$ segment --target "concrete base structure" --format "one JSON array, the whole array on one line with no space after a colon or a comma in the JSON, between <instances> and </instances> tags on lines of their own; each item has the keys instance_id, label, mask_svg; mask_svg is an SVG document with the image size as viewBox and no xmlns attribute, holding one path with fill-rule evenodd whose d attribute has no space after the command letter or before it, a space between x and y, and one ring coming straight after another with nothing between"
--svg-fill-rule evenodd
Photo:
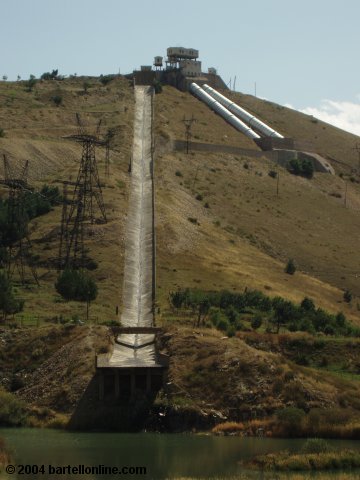
<instances>
[{"instance_id":1,"label":"concrete base structure","mask_svg":"<svg viewBox=\"0 0 360 480\"><path fill-rule=\"evenodd\" d=\"M150 395L154 394L161 389L164 383L166 370L162 367L155 367L151 368L148 367L144 368L98 368L97 372L98 380L98 397L101 402L107 399L124 399L133 398L137 391Z\"/></svg>"}]
</instances>

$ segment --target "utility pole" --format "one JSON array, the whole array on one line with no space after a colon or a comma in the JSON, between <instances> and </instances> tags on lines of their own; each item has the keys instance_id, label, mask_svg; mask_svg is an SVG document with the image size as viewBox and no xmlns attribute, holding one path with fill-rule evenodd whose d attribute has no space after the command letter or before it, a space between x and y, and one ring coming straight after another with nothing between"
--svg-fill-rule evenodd
<instances>
[{"instance_id":1,"label":"utility pole","mask_svg":"<svg viewBox=\"0 0 360 480\"><path fill-rule=\"evenodd\" d=\"M360 142L357 142L354 148L354 150L356 150L358 154L358 173L360 173Z\"/></svg>"},{"instance_id":2,"label":"utility pole","mask_svg":"<svg viewBox=\"0 0 360 480\"><path fill-rule=\"evenodd\" d=\"M348 184L346 180L345 181L345 188L344 203L345 207L347 207L347 186Z\"/></svg>"},{"instance_id":3,"label":"utility pole","mask_svg":"<svg viewBox=\"0 0 360 480\"><path fill-rule=\"evenodd\" d=\"M186 148L186 152L188 155L189 151L189 145L192 134L191 129L193 124L196 120L192 114L192 117L187 119L184 115L184 117L182 121L184 124L185 128Z\"/></svg>"}]
</instances>

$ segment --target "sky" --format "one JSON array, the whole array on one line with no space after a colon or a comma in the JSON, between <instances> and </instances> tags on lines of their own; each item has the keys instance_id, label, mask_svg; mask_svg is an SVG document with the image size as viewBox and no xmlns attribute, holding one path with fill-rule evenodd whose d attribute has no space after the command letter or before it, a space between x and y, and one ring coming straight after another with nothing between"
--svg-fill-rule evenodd
<instances>
[{"instance_id":1,"label":"sky","mask_svg":"<svg viewBox=\"0 0 360 480\"><path fill-rule=\"evenodd\" d=\"M260 97L307 113L352 132L360 135L360 67L359 57L360 37L360 0L228 0L221 2L206 0L182 0L178 2L167 0L0 0L0 76L7 75L9 80L15 80L18 74L25 80L31 73L39 77L43 72L58 69L60 74L97 75L111 73L128 73L142 65L151 64L155 55L165 56L168 46L180 46L199 49L204 71L215 66L226 83L236 78L235 89L244 93L255 94Z\"/></svg>"}]
</instances>

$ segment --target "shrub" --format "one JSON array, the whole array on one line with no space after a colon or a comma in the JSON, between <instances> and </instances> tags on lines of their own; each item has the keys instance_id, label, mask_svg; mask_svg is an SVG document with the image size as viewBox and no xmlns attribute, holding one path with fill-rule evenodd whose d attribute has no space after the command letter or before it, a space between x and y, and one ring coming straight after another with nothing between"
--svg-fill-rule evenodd
<instances>
[{"instance_id":1,"label":"shrub","mask_svg":"<svg viewBox=\"0 0 360 480\"><path fill-rule=\"evenodd\" d=\"M258 315L255 315L251 321L251 327L255 330L256 330L261 327L262 323L262 317Z\"/></svg>"},{"instance_id":2,"label":"shrub","mask_svg":"<svg viewBox=\"0 0 360 480\"><path fill-rule=\"evenodd\" d=\"M60 106L62 103L63 97L60 95L56 95L52 97L52 100L56 106Z\"/></svg>"},{"instance_id":3,"label":"shrub","mask_svg":"<svg viewBox=\"0 0 360 480\"><path fill-rule=\"evenodd\" d=\"M40 76L41 80L54 80L58 78L58 69L55 69L51 71L53 72L45 72ZM62 76L61 78L63 78Z\"/></svg>"},{"instance_id":4,"label":"shrub","mask_svg":"<svg viewBox=\"0 0 360 480\"><path fill-rule=\"evenodd\" d=\"M13 292L13 288L12 284L10 280L5 272L0 272L0 309L2 312L4 318L9 314L13 314L22 311L24 305L24 301L16 299Z\"/></svg>"},{"instance_id":5,"label":"shrub","mask_svg":"<svg viewBox=\"0 0 360 480\"><path fill-rule=\"evenodd\" d=\"M20 400L9 393L2 390L0 390L0 426L20 426L26 424L27 413L25 404Z\"/></svg>"},{"instance_id":6,"label":"shrub","mask_svg":"<svg viewBox=\"0 0 360 480\"><path fill-rule=\"evenodd\" d=\"M175 173L175 175L179 177L183 177L183 173L182 175L181 171L177 170Z\"/></svg>"},{"instance_id":7,"label":"shrub","mask_svg":"<svg viewBox=\"0 0 360 480\"><path fill-rule=\"evenodd\" d=\"M0 138L4 138L5 136L5 132L3 128L0 128Z\"/></svg>"},{"instance_id":8,"label":"shrub","mask_svg":"<svg viewBox=\"0 0 360 480\"><path fill-rule=\"evenodd\" d=\"M339 327L344 327L346 322L346 318L344 314L341 312L339 312L336 316L335 318L336 322Z\"/></svg>"},{"instance_id":9,"label":"shrub","mask_svg":"<svg viewBox=\"0 0 360 480\"><path fill-rule=\"evenodd\" d=\"M197 194L195 198L197 198L195 199L199 201L203 200L203 196L201 194Z\"/></svg>"},{"instance_id":10,"label":"shrub","mask_svg":"<svg viewBox=\"0 0 360 480\"><path fill-rule=\"evenodd\" d=\"M285 268L285 272L288 274L293 275L296 271L296 267L295 263L293 259L289 259Z\"/></svg>"},{"instance_id":11,"label":"shrub","mask_svg":"<svg viewBox=\"0 0 360 480\"><path fill-rule=\"evenodd\" d=\"M100 75L99 80L102 84L103 85L105 86L112 81L115 77L115 75L107 74L109 75Z\"/></svg>"},{"instance_id":12,"label":"shrub","mask_svg":"<svg viewBox=\"0 0 360 480\"><path fill-rule=\"evenodd\" d=\"M351 291L347 289L347 291L346 289L343 295L343 298L346 303L350 303L352 300L352 296L353 296Z\"/></svg>"},{"instance_id":13,"label":"shrub","mask_svg":"<svg viewBox=\"0 0 360 480\"><path fill-rule=\"evenodd\" d=\"M234 326L232 325L231 325L227 328L226 333L229 338L230 338L235 336L236 330Z\"/></svg>"},{"instance_id":14,"label":"shrub","mask_svg":"<svg viewBox=\"0 0 360 480\"><path fill-rule=\"evenodd\" d=\"M83 90L85 94L87 93L89 88L90 88L91 84L87 81L84 81L83 84Z\"/></svg>"},{"instance_id":15,"label":"shrub","mask_svg":"<svg viewBox=\"0 0 360 480\"><path fill-rule=\"evenodd\" d=\"M160 81L156 79L155 79L153 83L153 87L155 92L155 94L159 94L162 93L162 85Z\"/></svg>"},{"instance_id":16,"label":"shrub","mask_svg":"<svg viewBox=\"0 0 360 480\"><path fill-rule=\"evenodd\" d=\"M293 427L298 426L300 425L305 416L305 412L301 409L294 407L287 407L283 409L276 412L276 416L279 421L283 423Z\"/></svg>"},{"instance_id":17,"label":"shrub","mask_svg":"<svg viewBox=\"0 0 360 480\"><path fill-rule=\"evenodd\" d=\"M315 311L315 304L313 300L307 297L305 297L302 301L300 305L302 309L308 312L312 312Z\"/></svg>"},{"instance_id":18,"label":"shrub","mask_svg":"<svg viewBox=\"0 0 360 480\"><path fill-rule=\"evenodd\" d=\"M219 330L226 331L229 329L230 325L228 319L224 317L220 317L216 325Z\"/></svg>"},{"instance_id":19,"label":"shrub","mask_svg":"<svg viewBox=\"0 0 360 480\"><path fill-rule=\"evenodd\" d=\"M84 301L91 302L97 297L97 286L93 279L83 272L66 268L59 276L55 285L56 290L61 296L67 300Z\"/></svg>"},{"instance_id":20,"label":"shrub","mask_svg":"<svg viewBox=\"0 0 360 480\"><path fill-rule=\"evenodd\" d=\"M188 221L194 224L198 224L197 218L192 217L188 217Z\"/></svg>"},{"instance_id":21,"label":"shrub","mask_svg":"<svg viewBox=\"0 0 360 480\"><path fill-rule=\"evenodd\" d=\"M32 92L33 89L37 82L37 80L35 76L31 74L28 81L25 82L26 90L26 91L31 92Z\"/></svg>"},{"instance_id":22,"label":"shrub","mask_svg":"<svg viewBox=\"0 0 360 480\"><path fill-rule=\"evenodd\" d=\"M57 186L49 186L45 184L46 185L43 185L40 191L40 194L47 199L52 206L61 204L62 198L59 189Z\"/></svg>"},{"instance_id":23,"label":"shrub","mask_svg":"<svg viewBox=\"0 0 360 480\"><path fill-rule=\"evenodd\" d=\"M311 160L307 159L300 160L298 159L293 159L291 160L290 160L288 165L288 169L291 173L295 175L299 175L303 176L307 178L312 178L314 173L314 168L312 163Z\"/></svg>"},{"instance_id":24,"label":"shrub","mask_svg":"<svg viewBox=\"0 0 360 480\"><path fill-rule=\"evenodd\" d=\"M268 173L268 174L270 177L275 179L275 177L276 179L278 174L277 171L274 170L270 170Z\"/></svg>"},{"instance_id":25,"label":"shrub","mask_svg":"<svg viewBox=\"0 0 360 480\"><path fill-rule=\"evenodd\" d=\"M239 432L243 431L245 427L243 423L233 422L226 422L218 424L212 429L213 434L214 433L222 433L226 434L232 432Z\"/></svg>"},{"instance_id":26,"label":"shrub","mask_svg":"<svg viewBox=\"0 0 360 480\"><path fill-rule=\"evenodd\" d=\"M210 207L209 203L207 201L204 205L204 209L205 208L209 209Z\"/></svg>"},{"instance_id":27,"label":"shrub","mask_svg":"<svg viewBox=\"0 0 360 480\"><path fill-rule=\"evenodd\" d=\"M307 159L304 159L302 162L302 175L310 179L313 177L314 173L314 168L312 163L311 160Z\"/></svg>"}]
</instances>

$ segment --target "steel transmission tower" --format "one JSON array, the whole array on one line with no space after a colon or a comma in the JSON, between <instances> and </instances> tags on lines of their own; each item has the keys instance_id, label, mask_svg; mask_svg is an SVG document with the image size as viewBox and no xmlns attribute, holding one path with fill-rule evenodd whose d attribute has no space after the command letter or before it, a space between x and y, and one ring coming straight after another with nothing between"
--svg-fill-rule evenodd
<instances>
[{"instance_id":1,"label":"steel transmission tower","mask_svg":"<svg viewBox=\"0 0 360 480\"><path fill-rule=\"evenodd\" d=\"M78 134L66 137L82 144L82 154L77 178L76 182L64 182L64 188L63 205L60 240L59 259L59 269L68 267L75 268L83 268L85 259L84 239L85 233L85 226L88 224L101 223L106 223L107 219L98 170L96 158L96 147L107 147L108 141L98 139L101 121L98 124L96 132L93 136L85 132L84 128L79 115L77 113L77 121L79 128ZM67 195L67 191L65 185L74 185L72 200L68 200Z\"/></svg>"},{"instance_id":2,"label":"steel transmission tower","mask_svg":"<svg viewBox=\"0 0 360 480\"><path fill-rule=\"evenodd\" d=\"M7 219L5 239L7 255L6 262L6 269L9 277L13 276L15 270L18 271L21 283L26 283L27 277L26 270L29 269L32 277L38 286L39 284L37 273L32 261L32 247L28 232L28 218L25 209L25 192L33 194L33 190L29 186L27 181L29 166L29 161L26 161L19 174L14 172L5 154L3 158L4 164L4 179L0 183L8 187L7 212Z\"/></svg>"}]
</instances>

